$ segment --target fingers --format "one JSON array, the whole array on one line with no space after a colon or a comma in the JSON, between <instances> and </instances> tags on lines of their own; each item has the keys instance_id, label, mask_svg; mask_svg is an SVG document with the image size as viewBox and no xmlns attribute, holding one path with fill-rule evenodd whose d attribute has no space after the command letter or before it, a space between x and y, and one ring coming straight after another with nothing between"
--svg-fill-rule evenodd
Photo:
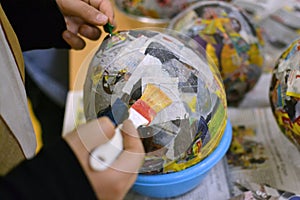
<instances>
[{"instance_id":1,"label":"fingers","mask_svg":"<svg viewBox=\"0 0 300 200\"><path fill-rule=\"evenodd\" d=\"M95 179L100 180L106 180L104 185L100 185L99 190L98 197L105 199L123 199L126 194L134 183L138 175L138 171L142 164L144 159L144 149L140 139L137 131L130 120L125 120L123 123L122 130L121 130L123 137L124 150L112 166L104 171L98 172ZM113 186L113 192L102 192L105 191L109 191Z\"/></svg>"},{"instance_id":2,"label":"fingers","mask_svg":"<svg viewBox=\"0 0 300 200\"><path fill-rule=\"evenodd\" d=\"M110 120L110 119L106 117L103 117L96 120L96 119L84 125L78 127L77 131L79 138L80 136L81 141L89 153L90 151L100 145L105 143L114 136L115 128L113 124Z\"/></svg>"},{"instance_id":3,"label":"fingers","mask_svg":"<svg viewBox=\"0 0 300 200\"><path fill-rule=\"evenodd\" d=\"M97 27L91 26L86 24L82 24L84 25L81 25L78 31L78 33L87 38L91 40L96 40L100 38L101 34L101 30Z\"/></svg>"},{"instance_id":4,"label":"fingers","mask_svg":"<svg viewBox=\"0 0 300 200\"><path fill-rule=\"evenodd\" d=\"M79 9L77 10L77 14L85 21L90 24L97 25L101 26L106 24L107 23L109 18L103 13L96 8L90 5L83 2L81 2L81 9Z\"/></svg>"},{"instance_id":5,"label":"fingers","mask_svg":"<svg viewBox=\"0 0 300 200\"><path fill-rule=\"evenodd\" d=\"M112 138L115 132L115 128L111 121L106 117L102 117L97 120L94 120L77 128L77 134L71 133L73 134L67 134L65 138L67 142L68 142L78 158L94 190L97 196L101 199L123 199L133 184L137 177L137 173L139 168L142 164L144 157L144 149L140 139L139 138L138 133L131 121L127 120L124 121L122 131L124 145L124 149L122 153L114 163L112 167L102 171L95 171L91 169L88 162L91 150L98 146L107 142L111 138Z\"/></svg>"},{"instance_id":6,"label":"fingers","mask_svg":"<svg viewBox=\"0 0 300 200\"><path fill-rule=\"evenodd\" d=\"M57 0L57 2L64 15L72 16L76 16L82 18L86 23L96 25L102 26L108 22L108 16L107 16L95 7L90 5L87 3L83 1L65 0ZM107 9L111 10L113 8L107 8ZM110 13L111 11L107 12Z\"/></svg>"},{"instance_id":7,"label":"fingers","mask_svg":"<svg viewBox=\"0 0 300 200\"><path fill-rule=\"evenodd\" d=\"M102 13L108 17L108 21L115 26L116 26L116 24L114 20L114 12L113 7L110 0L89 0L89 4L91 5L102 12Z\"/></svg>"},{"instance_id":8,"label":"fingers","mask_svg":"<svg viewBox=\"0 0 300 200\"><path fill-rule=\"evenodd\" d=\"M110 0L56 0L57 4L64 16L66 23L67 27L67 31L63 32L63 38L73 49L78 50L83 49L86 45L85 41L81 36L85 37L92 40L96 40L100 38L101 34L100 29L96 26L103 26L109 22L116 27L116 24L114 20L114 11Z\"/></svg>"},{"instance_id":9,"label":"fingers","mask_svg":"<svg viewBox=\"0 0 300 200\"><path fill-rule=\"evenodd\" d=\"M131 120L125 120L123 123L122 129L121 132L124 138L124 150L127 150L131 152L139 153L144 154L144 149L141 141L137 130L134 126Z\"/></svg>"},{"instance_id":10,"label":"fingers","mask_svg":"<svg viewBox=\"0 0 300 200\"><path fill-rule=\"evenodd\" d=\"M76 50L80 50L84 48L86 44L85 41L76 34L72 33L71 31L65 30L62 35L63 38L71 47L72 48Z\"/></svg>"},{"instance_id":11,"label":"fingers","mask_svg":"<svg viewBox=\"0 0 300 200\"><path fill-rule=\"evenodd\" d=\"M76 34L69 30L64 31L62 35L63 39L74 49L76 50L80 50L84 48L86 46L86 42L79 36L81 35L85 37L92 40L96 40L100 38L101 34L101 30L99 28L87 25L83 24L85 25L81 25L78 31L78 32L80 35Z\"/></svg>"},{"instance_id":12,"label":"fingers","mask_svg":"<svg viewBox=\"0 0 300 200\"><path fill-rule=\"evenodd\" d=\"M125 120L123 123L123 127L121 131L123 136L123 141L124 149L120 156L118 158L112 165L111 167L116 170L119 171L130 173L138 173L139 168L142 166L145 152L144 153L144 148L140 139L137 131L130 120Z\"/></svg>"},{"instance_id":13,"label":"fingers","mask_svg":"<svg viewBox=\"0 0 300 200\"><path fill-rule=\"evenodd\" d=\"M79 36L81 35L85 37L92 40L96 40L100 38L101 34L101 30L99 28L90 26L88 25L81 25L78 31L78 32L80 35L76 34L69 30L64 31L62 35L63 39L74 49L76 50L80 50L84 48L86 46L86 42Z\"/></svg>"}]
</instances>

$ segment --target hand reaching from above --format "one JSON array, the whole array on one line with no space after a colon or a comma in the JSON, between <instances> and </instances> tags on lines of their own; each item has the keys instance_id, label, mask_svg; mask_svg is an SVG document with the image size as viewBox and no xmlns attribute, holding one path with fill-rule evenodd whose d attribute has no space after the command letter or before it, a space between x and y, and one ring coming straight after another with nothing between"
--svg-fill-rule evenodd
<instances>
[{"instance_id":1,"label":"hand reaching from above","mask_svg":"<svg viewBox=\"0 0 300 200\"><path fill-rule=\"evenodd\" d=\"M98 26L102 26L109 22L115 26L114 17L114 13L112 5L110 0L56 0L58 6L64 16L67 26L67 30L63 32L63 37L66 42L74 49L78 50L84 48L86 44L83 37L93 40L97 40L101 35L101 31Z\"/></svg>"}]
</instances>

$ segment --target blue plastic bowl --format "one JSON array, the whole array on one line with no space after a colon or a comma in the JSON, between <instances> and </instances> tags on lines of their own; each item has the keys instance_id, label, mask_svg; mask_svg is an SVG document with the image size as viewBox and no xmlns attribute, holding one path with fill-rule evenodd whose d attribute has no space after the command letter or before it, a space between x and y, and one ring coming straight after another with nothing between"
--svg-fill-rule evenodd
<instances>
[{"instance_id":1,"label":"blue plastic bowl","mask_svg":"<svg viewBox=\"0 0 300 200\"><path fill-rule=\"evenodd\" d=\"M207 157L197 164L184 170L177 172L167 174L155 175L147 175L139 174L137 179L135 183L132 188L132 190L142 195L151 197L160 198L166 198L178 196L183 194L193 189L200 184L200 183L208 173L223 157L226 153L231 143L232 135L232 127L228 119L225 131L219 144L215 150Z\"/></svg>"}]
</instances>

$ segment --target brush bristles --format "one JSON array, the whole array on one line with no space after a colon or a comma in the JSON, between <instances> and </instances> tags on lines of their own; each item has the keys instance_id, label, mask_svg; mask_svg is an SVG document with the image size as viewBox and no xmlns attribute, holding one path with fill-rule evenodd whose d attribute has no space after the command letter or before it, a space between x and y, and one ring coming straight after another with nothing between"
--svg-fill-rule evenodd
<instances>
[{"instance_id":1,"label":"brush bristles","mask_svg":"<svg viewBox=\"0 0 300 200\"><path fill-rule=\"evenodd\" d=\"M141 100L143 100L147 105L157 113L168 106L172 103L172 100L159 88L153 84L148 83L146 87L142 96L141 95Z\"/></svg>"}]
</instances>

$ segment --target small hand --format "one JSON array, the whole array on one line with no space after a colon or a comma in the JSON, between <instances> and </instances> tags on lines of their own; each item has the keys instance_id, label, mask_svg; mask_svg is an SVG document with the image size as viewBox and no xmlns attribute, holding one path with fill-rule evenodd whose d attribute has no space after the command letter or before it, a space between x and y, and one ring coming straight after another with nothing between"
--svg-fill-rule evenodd
<instances>
[{"instance_id":1,"label":"small hand","mask_svg":"<svg viewBox=\"0 0 300 200\"><path fill-rule=\"evenodd\" d=\"M144 149L136 129L130 120L124 120L121 132L123 137L123 150L119 156L110 167L103 171L96 171L91 168L89 164L89 157L92 150L100 145L105 143L112 138L115 132L115 128L111 121L106 116L98 119L81 126L76 130L65 136L65 139L73 150L88 178L96 194L99 199L123 199L126 194L136 180L138 171L142 164L144 159Z\"/></svg>"},{"instance_id":2,"label":"small hand","mask_svg":"<svg viewBox=\"0 0 300 200\"><path fill-rule=\"evenodd\" d=\"M101 35L101 31L98 26L102 26L109 22L115 26L114 17L114 13L112 5L110 0L56 0L57 4L65 18L67 29L63 34L64 40L74 49L78 50L84 48L86 44L83 37L93 40L97 40Z\"/></svg>"}]
</instances>

